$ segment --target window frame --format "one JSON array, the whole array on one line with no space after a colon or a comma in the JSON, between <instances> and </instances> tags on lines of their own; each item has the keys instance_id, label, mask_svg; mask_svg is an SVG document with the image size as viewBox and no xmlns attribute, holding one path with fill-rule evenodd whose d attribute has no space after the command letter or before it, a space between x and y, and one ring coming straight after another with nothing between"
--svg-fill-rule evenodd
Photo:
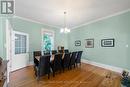
<instances>
[{"instance_id":1,"label":"window frame","mask_svg":"<svg viewBox=\"0 0 130 87\"><path fill-rule=\"evenodd\" d=\"M54 43L55 39L54 41L55 37L55 33L54 30L45 29L41 29L41 38L42 36L41 45L41 49L43 52L43 46L44 42L43 39L43 35L46 33L51 33L53 38L53 44L52 42L53 45L52 50L54 50L55 44Z\"/></svg>"},{"instance_id":2,"label":"window frame","mask_svg":"<svg viewBox=\"0 0 130 87\"><path fill-rule=\"evenodd\" d=\"M13 31L14 35L13 33L14 43L14 53L13 51L14 55L16 55L25 54L29 52L29 34L22 32L17 31ZM15 52L15 47L16 49L15 44L15 37L16 39L15 35L17 34L21 35L26 36L26 53L21 52L17 54Z\"/></svg>"}]
</instances>

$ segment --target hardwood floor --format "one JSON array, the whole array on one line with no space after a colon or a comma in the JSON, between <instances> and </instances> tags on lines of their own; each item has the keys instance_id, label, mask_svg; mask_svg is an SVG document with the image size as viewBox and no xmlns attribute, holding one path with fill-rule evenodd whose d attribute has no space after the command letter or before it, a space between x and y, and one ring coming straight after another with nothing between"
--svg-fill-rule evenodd
<instances>
[{"instance_id":1,"label":"hardwood floor","mask_svg":"<svg viewBox=\"0 0 130 87\"><path fill-rule=\"evenodd\" d=\"M40 80L41 81L37 81L35 75L34 76L33 66L30 66L22 69L15 72L11 73L10 86L8 87L121 87L120 84L120 78L119 74L116 73L105 69L94 66L87 64L83 64L83 62L80 68L80 66L77 68L70 70L65 70L64 73L57 73L54 78L51 74L50 78L49 80L47 76L43 76Z\"/></svg>"}]
</instances>

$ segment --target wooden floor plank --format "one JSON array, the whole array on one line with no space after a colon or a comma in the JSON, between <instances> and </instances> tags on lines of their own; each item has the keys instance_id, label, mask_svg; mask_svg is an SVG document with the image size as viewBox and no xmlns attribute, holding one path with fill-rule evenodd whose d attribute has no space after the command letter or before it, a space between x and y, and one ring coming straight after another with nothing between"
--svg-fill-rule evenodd
<instances>
[{"instance_id":1,"label":"wooden floor plank","mask_svg":"<svg viewBox=\"0 0 130 87\"><path fill-rule=\"evenodd\" d=\"M82 65L78 67L74 68L70 70L65 70L65 71L60 73L56 73L56 76L54 77L51 75L50 79L47 78L47 76L42 77L40 80L41 81L37 81L35 76L34 73L33 66L30 66L17 71L11 73L11 77L9 87L120 87L120 78L119 74L108 70L91 65L82 63ZM111 78L106 78L107 75L110 75Z\"/></svg>"}]
</instances>

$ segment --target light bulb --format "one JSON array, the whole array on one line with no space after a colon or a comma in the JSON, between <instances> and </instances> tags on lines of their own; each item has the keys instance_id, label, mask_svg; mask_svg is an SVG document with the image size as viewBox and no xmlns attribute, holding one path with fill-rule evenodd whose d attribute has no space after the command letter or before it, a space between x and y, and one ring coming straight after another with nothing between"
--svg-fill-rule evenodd
<instances>
[{"instance_id":1,"label":"light bulb","mask_svg":"<svg viewBox=\"0 0 130 87\"><path fill-rule=\"evenodd\" d=\"M61 27L60 32L63 33L64 31L63 27L62 29Z\"/></svg>"}]
</instances>

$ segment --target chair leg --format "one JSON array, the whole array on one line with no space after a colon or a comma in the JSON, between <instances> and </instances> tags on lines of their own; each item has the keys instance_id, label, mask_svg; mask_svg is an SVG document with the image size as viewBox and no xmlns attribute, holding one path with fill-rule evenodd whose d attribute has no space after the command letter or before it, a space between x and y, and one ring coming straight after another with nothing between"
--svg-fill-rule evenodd
<instances>
[{"instance_id":1,"label":"chair leg","mask_svg":"<svg viewBox=\"0 0 130 87\"><path fill-rule=\"evenodd\" d=\"M70 65L70 71L72 69L72 65Z\"/></svg>"},{"instance_id":2,"label":"chair leg","mask_svg":"<svg viewBox=\"0 0 130 87\"><path fill-rule=\"evenodd\" d=\"M81 67L81 63L80 61L80 65Z\"/></svg>"},{"instance_id":3,"label":"chair leg","mask_svg":"<svg viewBox=\"0 0 130 87\"><path fill-rule=\"evenodd\" d=\"M68 65L68 71L70 67Z\"/></svg>"},{"instance_id":4,"label":"chair leg","mask_svg":"<svg viewBox=\"0 0 130 87\"><path fill-rule=\"evenodd\" d=\"M76 67L78 67L78 64L76 62Z\"/></svg>"},{"instance_id":5,"label":"chair leg","mask_svg":"<svg viewBox=\"0 0 130 87\"><path fill-rule=\"evenodd\" d=\"M64 71L64 66L63 68L63 73Z\"/></svg>"},{"instance_id":6,"label":"chair leg","mask_svg":"<svg viewBox=\"0 0 130 87\"><path fill-rule=\"evenodd\" d=\"M53 70L53 77L55 77L55 72Z\"/></svg>"},{"instance_id":7,"label":"chair leg","mask_svg":"<svg viewBox=\"0 0 130 87\"><path fill-rule=\"evenodd\" d=\"M50 77L50 72L48 75L48 80Z\"/></svg>"},{"instance_id":8,"label":"chair leg","mask_svg":"<svg viewBox=\"0 0 130 87\"><path fill-rule=\"evenodd\" d=\"M36 77L37 75L37 71L36 67L34 67L35 75Z\"/></svg>"},{"instance_id":9,"label":"chair leg","mask_svg":"<svg viewBox=\"0 0 130 87\"><path fill-rule=\"evenodd\" d=\"M40 79L40 77L38 71L37 72L37 75L36 78L38 82Z\"/></svg>"},{"instance_id":10,"label":"chair leg","mask_svg":"<svg viewBox=\"0 0 130 87\"><path fill-rule=\"evenodd\" d=\"M40 79L40 77L38 76L36 78L38 82Z\"/></svg>"},{"instance_id":11,"label":"chair leg","mask_svg":"<svg viewBox=\"0 0 130 87\"><path fill-rule=\"evenodd\" d=\"M75 65L74 63L74 67L75 69Z\"/></svg>"}]
</instances>

